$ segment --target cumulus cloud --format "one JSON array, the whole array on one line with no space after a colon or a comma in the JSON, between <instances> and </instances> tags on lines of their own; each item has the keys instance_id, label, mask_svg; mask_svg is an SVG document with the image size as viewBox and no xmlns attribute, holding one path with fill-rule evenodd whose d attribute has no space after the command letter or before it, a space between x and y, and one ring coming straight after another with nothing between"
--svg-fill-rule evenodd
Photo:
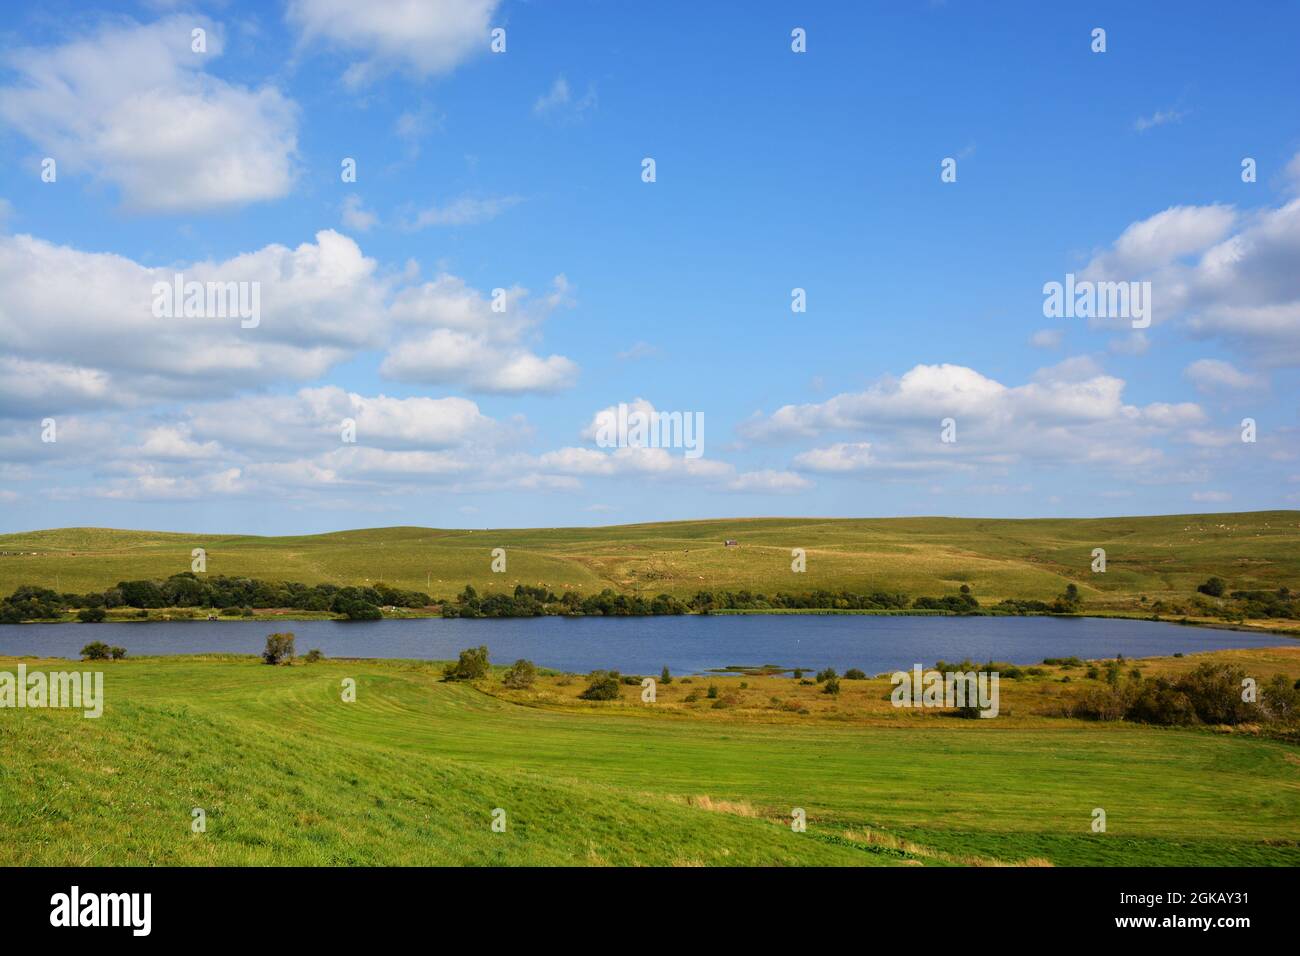
<instances>
[{"instance_id":1,"label":"cumulus cloud","mask_svg":"<svg viewBox=\"0 0 1300 956\"><path fill-rule=\"evenodd\" d=\"M1129 226L1112 247L1093 257L1082 277L1097 281L1151 281L1154 323L1177 320L1195 337L1219 340L1265 367L1294 367L1300 364L1300 235L1300 199L1293 199L1281 206L1244 212L1222 205L1174 207ZM1106 326L1108 320L1093 320L1093 325Z\"/></svg>"},{"instance_id":2,"label":"cumulus cloud","mask_svg":"<svg viewBox=\"0 0 1300 956\"><path fill-rule=\"evenodd\" d=\"M800 452L792 460L797 469L833 475L872 472L904 474L943 469L1004 468L1025 461L1059 464L1072 462L1111 467L1154 469L1168 460L1160 441L1185 434L1206 419L1196 403L1155 402L1140 406L1123 401L1124 380L1104 373L1090 357L1075 357L1041 370L1026 384L1007 386L968 367L953 365L918 365L899 378L885 378L861 392L843 393L820 403L782 406L770 415L757 415L739 428L742 438L767 442L798 441L839 434L870 439L835 442ZM956 442L943 443L941 422L950 418L955 422Z\"/></svg>"},{"instance_id":3,"label":"cumulus cloud","mask_svg":"<svg viewBox=\"0 0 1300 956\"><path fill-rule=\"evenodd\" d=\"M825 448L815 449L803 452L795 456L794 463L798 468L816 472L843 473L866 470L875 463L871 453L871 444L866 442L845 443L840 442Z\"/></svg>"},{"instance_id":4,"label":"cumulus cloud","mask_svg":"<svg viewBox=\"0 0 1300 956\"><path fill-rule=\"evenodd\" d=\"M109 405L126 405L198 395L216 397L242 388L317 377L357 349L380 345L386 320L384 282L378 278L376 264L350 239L327 229L294 249L276 244L220 262L199 262L173 268L146 267L119 255L86 252L23 235L0 238L0 336L6 344L8 366L21 374L21 383L0 389L0 415L13 414L15 407L44 406L52 411L85 406L90 400ZM262 317L256 328L241 328L240 318L156 317L153 310L155 283L172 284L178 271L186 281L258 283Z\"/></svg>"},{"instance_id":5,"label":"cumulus cloud","mask_svg":"<svg viewBox=\"0 0 1300 956\"><path fill-rule=\"evenodd\" d=\"M390 349L380 368L387 378L427 384L460 384L487 392L514 394L526 392L554 392L570 387L577 377L577 364L562 355L540 356L527 347L526 340L555 309L573 302L566 277L557 275L548 294L534 299L524 288L503 289L497 299L505 311L493 311L494 299L468 286L463 280L444 274L429 282L404 289L394 298L393 315L411 331Z\"/></svg>"},{"instance_id":6,"label":"cumulus cloud","mask_svg":"<svg viewBox=\"0 0 1300 956\"><path fill-rule=\"evenodd\" d=\"M1243 372L1227 361L1215 359L1200 359L1188 365L1183 373L1201 392L1210 392L1222 390L1249 390L1259 388L1263 383L1260 377Z\"/></svg>"},{"instance_id":7,"label":"cumulus cloud","mask_svg":"<svg viewBox=\"0 0 1300 956\"><path fill-rule=\"evenodd\" d=\"M386 274L352 239L332 230L321 230L312 241L293 247L275 244L227 259L151 268L119 255L83 251L24 235L0 237L0 334L6 353L0 360L0 416L128 406L196 398L217 399L248 389L315 379L363 350L390 348L382 370L392 378L505 393L552 392L569 386L577 376L577 365L562 355L538 355L529 347L545 317L573 300L565 278L558 275L547 294L535 297L517 286L505 291L506 312L493 313L491 297L448 274L421 285ZM155 287L172 286L178 273L187 282L234 284L259 291L260 320L249 328L237 317L160 317L154 313Z\"/></svg>"},{"instance_id":8,"label":"cumulus cloud","mask_svg":"<svg viewBox=\"0 0 1300 956\"><path fill-rule=\"evenodd\" d=\"M252 89L225 82L205 70L222 53L221 29L200 17L170 17L148 25L116 25L62 46L18 49L5 58L17 81L0 90L0 117L58 163L59 172L85 173L116 186L126 207L149 212L174 212L239 205L284 196L292 185L297 121L295 104L270 85ZM197 25L207 30L207 52L198 54L191 49L191 31Z\"/></svg>"},{"instance_id":9,"label":"cumulus cloud","mask_svg":"<svg viewBox=\"0 0 1300 956\"><path fill-rule=\"evenodd\" d=\"M285 13L289 23L298 29L303 43L320 42L358 54L362 58L351 64L343 77L348 86L360 86L395 67L421 77L448 73L477 52L488 51L491 18L500 0L369 0L363 4L348 0L291 0Z\"/></svg>"}]
</instances>

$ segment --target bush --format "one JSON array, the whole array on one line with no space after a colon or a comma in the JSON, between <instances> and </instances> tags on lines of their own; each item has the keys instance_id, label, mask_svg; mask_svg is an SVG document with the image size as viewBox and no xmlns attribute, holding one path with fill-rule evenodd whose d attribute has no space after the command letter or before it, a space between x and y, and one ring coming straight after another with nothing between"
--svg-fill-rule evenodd
<instances>
[{"instance_id":1,"label":"bush","mask_svg":"<svg viewBox=\"0 0 1300 956\"><path fill-rule=\"evenodd\" d=\"M127 656L127 652L125 648L118 646L112 646L110 649L110 655L113 660L121 660Z\"/></svg>"},{"instance_id":2,"label":"bush","mask_svg":"<svg viewBox=\"0 0 1300 956\"><path fill-rule=\"evenodd\" d=\"M107 660L111 659L113 649L103 642L99 641L94 641L84 646L81 650L81 657L85 660Z\"/></svg>"},{"instance_id":3,"label":"bush","mask_svg":"<svg viewBox=\"0 0 1300 956\"><path fill-rule=\"evenodd\" d=\"M863 680L867 679L867 675L861 670L857 668L849 668L843 676L847 680Z\"/></svg>"},{"instance_id":4,"label":"bush","mask_svg":"<svg viewBox=\"0 0 1300 956\"><path fill-rule=\"evenodd\" d=\"M838 675L834 668L827 668L817 673L815 678L817 683L822 683L831 680L837 679Z\"/></svg>"},{"instance_id":5,"label":"bush","mask_svg":"<svg viewBox=\"0 0 1300 956\"><path fill-rule=\"evenodd\" d=\"M671 684L672 680L669 668L665 665L662 670L660 679L660 683L664 685Z\"/></svg>"},{"instance_id":6,"label":"bush","mask_svg":"<svg viewBox=\"0 0 1300 956\"><path fill-rule=\"evenodd\" d=\"M706 696L710 699L717 699L718 695L718 688L716 684L710 684L708 687Z\"/></svg>"},{"instance_id":7,"label":"bush","mask_svg":"<svg viewBox=\"0 0 1300 956\"><path fill-rule=\"evenodd\" d=\"M1263 689L1262 706L1269 716L1277 720L1288 720L1300 713L1300 690L1284 675L1277 673ZM1300 680L1295 683L1300 686Z\"/></svg>"},{"instance_id":8,"label":"bush","mask_svg":"<svg viewBox=\"0 0 1300 956\"><path fill-rule=\"evenodd\" d=\"M295 635L290 632L278 632L270 635L266 638L266 644L262 656L265 663L271 665L291 662L294 656L294 647Z\"/></svg>"},{"instance_id":9,"label":"bush","mask_svg":"<svg viewBox=\"0 0 1300 956\"><path fill-rule=\"evenodd\" d=\"M466 681L482 679L487 675L489 664L488 650L485 645L477 648L468 648L460 652L458 661L454 664L447 665L444 669L444 679L450 681Z\"/></svg>"},{"instance_id":10,"label":"bush","mask_svg":"<svg viewBox=\"0 0 1300 956\"><path fill-rule=\"evenodd\" d=\"M1207 581L1197 587L1197 591L1212 597L1221 597L1225 593L1227 586L1224 580L1216 576L1209 578Z\"/></svg>"},{"instance_id":11,"label":"bush","mask_svg":"<svg viewBox=\"0 0 1300 956\"><path fill-rule=\"evenodd\" d=\"M313 648L308 651L304 658L304 663L315 663L321 661L324 657L323 652L318 648Z\"/></svg>"},{"instance_id":12,"label":"bush","mask_svg":"<svg viewBox=\"0 0 1300 956\"><path fill-rule=\"evenodd\" d=\"M620 685L618 677L611 673L600 671L591 673L589 686L578 696L583 700L601 701L616 700L620 698Z\"/></svg>"},{"instance_id":13,"label":"bush","mask_svg":"<svg viewBox=\"0 0 1300 956\"><path fill-rule=\"evenodd\" d=\"M839 677L833 675L826 679L822 692L825 694L836 695L840 694L840 682Z\"/></svg>"},{"instance_id":14,"label":"bush","mask_svg":"<svg viewBox=\"0 0 1300 956\"><path fill-rule=\"evenodd\" d=\"M80 610L77 615L79 621L86 623L99 623L105 621L106 613L103 607L93 607Z\"/></svg>"},{"instance_id":15,"label":"bush","mask_svg":"<svg viewBox=\"0 0 1300 956\"><path fill-rule=\"evenodd\" d=\"M503 677L503 686L512 689L525 689L530 687L534 684L537 675L535 665L530 660L518 659L505 673Z\"/></svg>"}]
</instances>

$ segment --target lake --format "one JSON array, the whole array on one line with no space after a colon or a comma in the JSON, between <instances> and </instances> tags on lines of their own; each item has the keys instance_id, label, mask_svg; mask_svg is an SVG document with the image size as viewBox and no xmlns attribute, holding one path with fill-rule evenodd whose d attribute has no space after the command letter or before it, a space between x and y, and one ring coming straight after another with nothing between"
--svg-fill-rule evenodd
<instances>
[{"instance_id":1,"label":"lake","mask_svg":"<svg viewBox=\"0 0 1300 956\"><path fill-rule=\"evenodd\" d=\"M310 621L218 621L9 625L0 627L0 656L77 657L81 647L94 639L126 648L131 656L209 653L260 653L267 634L279 629L295 632L298 654L319 647L327 657L454 659L462 648L486 643L493 663L510 663L521 656L545 667L581 673L600 668L632 674L657 674L665 664L675 673L698 673L734 665L772 665L810 669L858 667L870 674L943 660L1002 661L1030 665L1048 657L1109 658L1121 653L1129 658L1220 649L1283 645L1294 639L1282 636L1121 619L1026 617L932 617L825 615L740 615L624 618L433 619L362 622Z\"/></svg>"}]
</instances>

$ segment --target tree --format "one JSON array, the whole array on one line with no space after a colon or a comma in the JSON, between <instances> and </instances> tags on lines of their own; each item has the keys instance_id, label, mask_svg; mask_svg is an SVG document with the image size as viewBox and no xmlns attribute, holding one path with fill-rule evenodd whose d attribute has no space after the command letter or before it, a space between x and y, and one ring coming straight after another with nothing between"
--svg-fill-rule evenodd
<instances>
[{"instance_id":1,"label":"tree","mask_svg":"<svg viewBox=\"0 0 1300 956\"><path fill-rule=\"evenodd\" d=\"M867 675L861 670L857 668L849 668L844 675L844 679L853 680L865 680Z\"/></svg>"},{"instance_id":2,"label":"tree","mask_svg":"<svg viewBox=\"0 0 1300 956\"><path fill-rule=\"evenodd\" d=\"M505 673L503 677L503 686L512 689L525 689L532 686L536 679L536 667L533 662L525 659L518 659Z\"/></svg>"},{"instance_id":3,"label":"tree","mask_svg":"<svg viewBox=\"0 0 1300 956\"><path fill-rule=\"evenodd\" d=\"M84 646L81 650L81 657L85 660L107 660L111 658L112 654L112 650L106 643L99 641L94 641Z\"/></svg>"},{"instance_id":4,"label":"tree","mask_svg":"<svg viewBox=\"0 0 1300 956\"><path fill-rule=\"evenodd\" d=\"M266 645L262 655L264 662L270 665L274 665L291 662L294 656L294 647L295 635L290 632L278 632L267 636Z\"/></svg>"},{"instance_id":5,"label":"tree","mask_svg":"<svg viewBox=\"0 0 1300 956\"><path fill-rule=\"evenodd\" d=\"M98 623L105 620L106 613L102 607L91 607L80 610L77 616L79 620L84 623Z\"/></svg>"},{"instance_id":6,"label":"tree","mask_svg":"<svg viewBox=\"0 0 1300 956\"><path fill-rule=\"evenodd\" d=\"M1205 582L1197 587L1198 592L1217 598L1222 596L1225 592L1227 587L1226 582L1222 579L1216 576L1212 576Z\"/></svg>"},{"instance_id":7,"label":"tree","mask_svg":"<svg viewBox=\"0 0 1300 956\"><path fill-rule=\"evenodd\" d=\"M660 683L666 685L672 683L672 679L669 668L666 664L662 669Z\"/></svg>"},{"instance_id":8,"label":"tree","mask_svg":"<svg viewBox=\"0 0 1300 956\"><path fill-rule=\"evenodd\" d=\"M477 648L468 648L460 652L458 661L454 664L447 665L444 669L444 679L450 681L467 681L481 679L487 675L489 664L488 650L485 645Z\"/></svg>"}]
</instances>

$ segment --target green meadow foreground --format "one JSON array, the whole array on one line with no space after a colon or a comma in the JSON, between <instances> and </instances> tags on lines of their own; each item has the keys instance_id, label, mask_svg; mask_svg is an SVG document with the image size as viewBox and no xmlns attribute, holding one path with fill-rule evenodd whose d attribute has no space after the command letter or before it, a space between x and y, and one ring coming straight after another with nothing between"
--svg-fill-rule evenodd
<instances>
[{"instance_id":1,"label":"green meadow foreground","mask_svg":"<svg viewBox=\"0 0 1300 956\"><path fill-rule=\"evenodd\" d=\"M99 720L68 711L0 709L0 865L464 864L759 865L1163 864L1300 865L1300 747L1244 730L1166 729L1047 716L1068 684L1055 669L1032 680L1003 681L1003 717L968 720L889 708L887 680L846 681L836 700L783 675L743 675L675 680L651 706L630 686L616 702L578 701L582 680L545 674L530 691L505 690L498 670L477 685L442 682L440 665L423 662L333 660L272 667L250 657L170 657L87 664L26 660L27 668L104 670L106 704ZM1260 674L1300 674L1300 646L1220 653ZM1136 662L1152 674L1192 666L1191 658ZM725 710L697 699L710 682L721 685ZM791 832L791 810L806 809L807 831ZM1091 832L1094 808L1106 811L1106 833ZM206 814L206 832L192 832L194 808ZM506 832L491 829L496 808L505 810ZM341 699L345 680L356 681L355 702Z\"/></svg>"},{"instance_id":2,"label":"green meadow foreground","mask_svg":"<svg viewBox=\"0 0 1300 956\"><path fill-rule=\"evenodd\" d=\"M1174 615L1209 575L1221 575L1233 589L1274 589L1300 581L1300 511L1082 519L1011 520L952 518L842 519L762 518L675 522L594 528L451 530L397 527L278 538L214 534L65 529L0 535L0 594L29 583L66 592L102 590L126 579L159 578L190 570L192 548L206 549L208 574L345 585L380 582L449 599L470 583L481 591L509 591L518 583L593 594L607 587L627 594L669 594L685 600L701 590L804 591L814 590L899 591L911 595L949 594L968 584L986 607L1004 598L1050 600L1075 582L1088 612L1148 613L1161 600ZM805 549L807 572L791 574L791 550ZM506 550L507 572L491 572L493 548ZM1106 573L1091 571L1095 548L1106 549Z\"/></svg>"}]
</instances>

